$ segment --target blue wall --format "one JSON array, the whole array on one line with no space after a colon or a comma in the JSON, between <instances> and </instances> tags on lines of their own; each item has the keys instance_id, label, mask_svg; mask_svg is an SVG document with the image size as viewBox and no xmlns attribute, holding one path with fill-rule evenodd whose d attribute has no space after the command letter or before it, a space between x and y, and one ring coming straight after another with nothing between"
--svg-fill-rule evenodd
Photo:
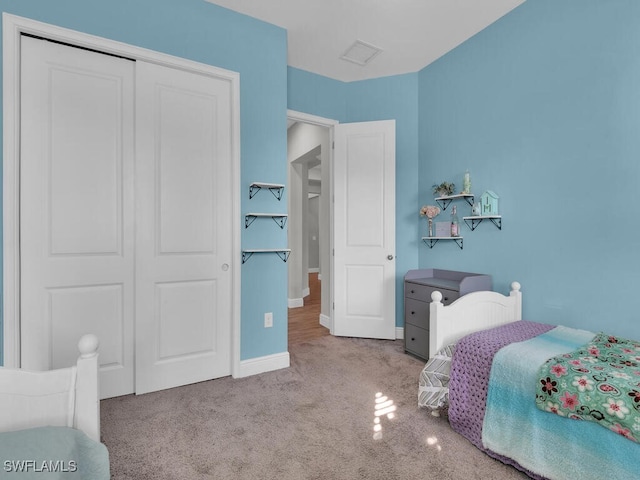
<instances>
[{"instance_id":1,"label":"blue wall","mask_svg":"<svg viewBox=\"0 0 640 480\"><path fill-rule=\"evenodd\" d=\"M407 270L416 268L418 260L418 226L417 217L419 208L414 207L418 201L418 180L416 173L418 166L418 73L386 77L372 80L345 83L289 67L288 109L294 110L340 121L342 123L392 119L396 119L396 265L397 277L396 326L403 326L403 289L402 278Z\"/></svg>"},{"instance_id":2,"label":"blue wall","mask_svg":"<svg viewBox=\"0 0 640 480\"><path fill-rule=\"evenodd\" d=\"M279 205L274 205L272 194L262 192L248 203L248 186L252 181L286 184L287 37L284 29L226 10L201 0L115 0L107 2L98 0L0 0L1 11L182 57L240 73L241 135L241 171L242 211L279 211L286 202L286 194ZM287 351L287 266L274 255L255 255L242 268L241 347L241 359L248 359ZM256 227L242 232L242 248L282 247L286 244L286 233L277 228L260 230ZM274 312L274 327L268 330L263 327L263 312Z\"/></svg>"},{"instance_id":3,"label":"blue wall","mask_svg":"<svg viewBox=\"0 0 640 480\"><path fill-rule=\"evenodd\" d=\"M315 115L345 123L347 116L347 84L343 82L295 68L288 67L288 109Z\"/></svg>"},{"instance_id":4,"label":"blue wall","mask_svg":"<svg viewBox=\"0 0 640 480\"><path fill-rule=\"evenodd\" d=\"M513 279L523 284L525 318L640 338L640 324L635 317L640 308L640 295L634 294L640 278L640 223L634 220L634 208L640 177L640 22L640 2L632 0L527 0L524 4L417 74L417 92L414 74L345 84L289 67L289 108L347 122L396 117L398 134L397 209L398 275L409 269L434 267L492 274L496 290L506 293ZM473 233L463 224L464 250L451 243L438 243L432 250L418 240L426 231L426 221L416 215L421 205L434 203L431 185L446 180L461 186L465 169L470 169L475 195L491 189L501 196L502 231L485 220ZM460 202L460 216L470 215L470 207ZM397 325L402 325L401 296L398 300ZM449 208L437 220L449 220Z\"/></svg>"},{"instance_id":5,"label":"blue wall","mask_svg":"<svg viewBox=\"0 0 640 480\"><path fill-rule=\"evenodd\" d=\"M418 73L350 83L341 82L286 66L286 31L199 0L115 0L107 3L96 0L0 0L0 10L240 72L241 84L242 211L282 211L282 204L263 192L248 203L248 184L254 180L286 184L286 108L346 122L396 118L397 126L397 260L398 282L397 325L402 326L401 278L405 271L420 266L491 273L496 290L507 292L512 279L523 283L525 318L640 338L640 327L635 317L640 308L640 295L634 294L640 275L640 223L633 219L640 165L640 3L634 0L530 0ZM274 256L253 256L242 268L241 358L248 359L287 351L286 265ZM440 243L430 250L418 238L425 233L425 222L417 214L421 205L433 203L431 184L445 180L461 183L466 168L471 171L474 194L490 188L501 196L502 232L486 221L473 232L463 225L464 250L451 243ZM286 240L286 233L268 229L250 230L242 231L242 247L280 247ZM263 312L274 311L274 329L263 329ZM461 216L468 214L468 208L459 203Z\"/></svg>"},{"instance_id":6,"label":"blue wall","mask_svg":"<svg viewBox=\"0 0 640 480\"><path fill-rule=\"evenodd\" d=\"M447 179L461 185L464 170L469 168L476 196L488 188L500 195L500 210L504 218L502 232L486 221L473 232L463 225L464 245L462 252L452 243L420 248L420 265L493 274L495 288L506 293L512 280L522 283L525 318L640 338L640 294L640 223L635 218L640 168L640 4L634 0L528 0L515 10L419 73L420 204L434 203L430 185ZM469 208L460 204L460 212L469 216Z\"/></svg>"}]
</instances>

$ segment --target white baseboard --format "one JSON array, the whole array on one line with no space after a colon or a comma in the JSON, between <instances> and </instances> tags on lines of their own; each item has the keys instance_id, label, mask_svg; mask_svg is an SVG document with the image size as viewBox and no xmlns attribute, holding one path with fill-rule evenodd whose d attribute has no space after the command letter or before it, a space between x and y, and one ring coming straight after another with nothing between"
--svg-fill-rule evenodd
<instances>
[{"instance_id":1,"label":"white baseboard","mask_svg":"<svg viewBox=\"0 0 640 480\"><path fill-rule=\"evenodd\" d=\"M308 273L319 273L319 268L308 268Z\"/></svg>"},{"instance_id":2,"label":"white baseboard","mask_svg":"<svg viewBox=\"0 0 640 480\"><path fill-rule=\"evenodd\" d=\"M304 302L303 298L297 298L291 299L292 298L288 299L288 308L299 308L304 306Z\"/></svg>"},{"instance_id":3,"label":"white baseboard","mask_svg":"<svg viewBox=\"0 0 640 480\"><path fill-rule=\"evenodd\" d=\"M308 287L304 289L303 288L302 296L303 294L303 298L309 296L310 294L310 288Z\"/></svg>"},{"instance_id":4,"label":"white baseboard","mask_svg":"<svg viewBox=\"0 0 640 480\"><path fill-rule=\"evenodd\" d=\"M239 374L235 378L241 378L267 372L290 367L290 356L288 352L282 352L284 353L275 354L242 361L240 363Z\"/></svg>"},{"instance_id":5,"label":"white baseboard","mask_svg":"<svg viewBox=\"0 0 640 480\"><path fill-rule=\"evenodd\" d=\"M332 329L331 320L329 316L322 314L320 314L320 317L319 321L322 326L330 330L331 333Z\"/></svg>"},{"instance_id":6,"label":"white baseboard","mask_svg":"<svg viewBox=\"0 0 640 480\"><path fill-rule=\"evenodd\" d=\"M396 339L404 339L404 327L396 327Z\"/></svg>"}]
</instances>

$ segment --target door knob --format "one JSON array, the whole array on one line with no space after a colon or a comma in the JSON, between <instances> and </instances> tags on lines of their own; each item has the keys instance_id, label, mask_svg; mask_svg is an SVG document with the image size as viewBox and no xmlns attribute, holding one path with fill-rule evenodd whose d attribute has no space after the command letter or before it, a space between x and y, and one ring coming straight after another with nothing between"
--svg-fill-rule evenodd
<instances>
[{"instance_id":1,"label":"door knob","mask_svg":"<svg viewBox=\"0 0 640 480\"><path fill-rule=\"evenodd\" d=\"M221 268L223 271L227 271L229 269L229 265L227 263L223 263L225 264L222 264Z\"/></svg>"},{"instance_id":2,"label":"door knob","mask_svg":"<svg viewBox=\"0 0 640 480\"><path fill-rule=\"evenodd\" d=\"M389 260L393 260L394 256L390 254L390 255L387 256L388 261Z\"/></svg>"}]
</instances>

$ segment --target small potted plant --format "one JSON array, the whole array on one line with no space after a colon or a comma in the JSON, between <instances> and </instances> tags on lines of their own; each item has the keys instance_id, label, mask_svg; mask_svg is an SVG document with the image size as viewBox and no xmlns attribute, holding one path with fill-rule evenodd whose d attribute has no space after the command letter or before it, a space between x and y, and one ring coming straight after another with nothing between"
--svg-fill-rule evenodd
<instances>
[{"instance_id":1,"label":"small potted plant","mask_svg":"<svg viewBox=\"0 0 640 480\"><path fill-rule=\"evenodd\" d=\"M433 191L434 195L436 195L440 197L445 196L450 196L454 194L455 188L455 184L448 182L443 182L440 184L433 184Z\"/></svg>"}]
</instances>

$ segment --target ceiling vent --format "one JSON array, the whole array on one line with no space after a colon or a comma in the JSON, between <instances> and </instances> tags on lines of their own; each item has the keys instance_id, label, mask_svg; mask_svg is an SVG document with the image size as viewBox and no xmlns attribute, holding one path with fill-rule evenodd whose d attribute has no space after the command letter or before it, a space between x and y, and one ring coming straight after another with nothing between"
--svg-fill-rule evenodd
<instances>
[{"instance_id":1,"label":"ceiling vent","mask_svg":"<svg viewBox=\"0 0 640 480\"><path fill-rule=\"evenodd\" d=\"M379 48L367 43L357 40L352 46L348 48L340 58L347 61L363 66L367 65L372 59L383 51Z\"/></svg>"}]
</instances>

